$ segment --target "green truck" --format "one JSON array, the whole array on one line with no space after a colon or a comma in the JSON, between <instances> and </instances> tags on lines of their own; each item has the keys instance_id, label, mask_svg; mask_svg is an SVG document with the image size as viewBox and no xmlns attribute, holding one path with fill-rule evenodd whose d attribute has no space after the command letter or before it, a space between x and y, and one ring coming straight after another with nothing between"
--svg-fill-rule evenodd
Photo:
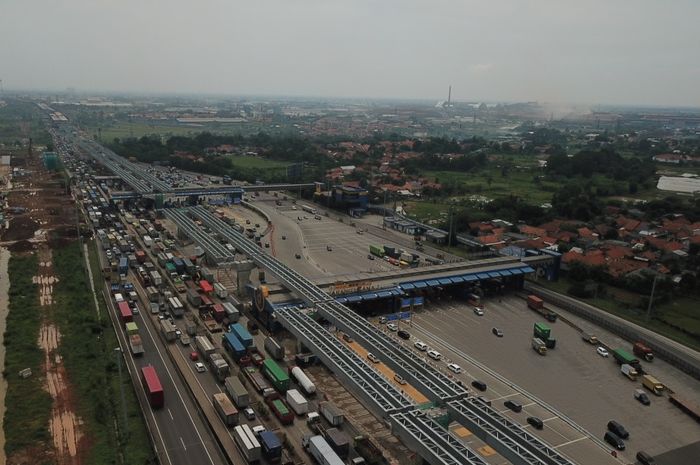
<instances>
[{"instance_id":1,"label":"green truck","mask_svg":"<svg viewBox=\"0 0 700 465\"><path fill-rule=\"evenodd\" d=\"M551 328L547 324L543 323L535 323L533 330L533 336L538 339L545 343L547 349L554 349L556 345L556 340L551 335Z\"/></svg>"},{"instance_id":2,"label":"green truck","mask_svg":"<svg viewBox=\"0 0 700 465\"><path fill-rule=\"evenodd\" d=\"M384 248L383 246L370 245L369 248L371 254L381 258L383 258L385 253Z\"/></svg>"},{"instance_id":3,"label":"green truck","mask_svg":"<svg viewBox=\"0 0 700 465\"><path fill-rule=\"evenodd\" d=\"M620 365L625 364L632 366L638 373L642 374L644 373L642 369L641 364L637 358L633 355L624 349L619 348L612 350L613 357Z\"/></svg>"},{"instance_id":4,"label":"green truck","mask_svg":"<svg viewBox=\"0 0 700 465\"><path fill-rule=\"evenodd\" d=\"M262 370L265 375L270 381L276 390L283 393L289 388L290 379L287 373L272 359L264 359Z\"/></svg>"}]
</instances>

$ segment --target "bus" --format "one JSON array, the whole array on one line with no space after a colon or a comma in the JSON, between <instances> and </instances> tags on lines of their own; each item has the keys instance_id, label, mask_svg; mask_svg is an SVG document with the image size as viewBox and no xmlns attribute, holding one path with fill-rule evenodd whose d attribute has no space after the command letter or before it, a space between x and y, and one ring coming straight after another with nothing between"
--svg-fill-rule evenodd
<instances>
[{"instance_id":1,"label":"bus","mask_svg":"<svg viewBox=\"0 0 700 465\"><path fill-rule=\"evenodd\" d=\"M306 205L302 205L301 207L303 211L308 212L306 213L314 214L314 216L317 212L318 211L314 208L310 206Z\"/></svg>"}]
</instances>

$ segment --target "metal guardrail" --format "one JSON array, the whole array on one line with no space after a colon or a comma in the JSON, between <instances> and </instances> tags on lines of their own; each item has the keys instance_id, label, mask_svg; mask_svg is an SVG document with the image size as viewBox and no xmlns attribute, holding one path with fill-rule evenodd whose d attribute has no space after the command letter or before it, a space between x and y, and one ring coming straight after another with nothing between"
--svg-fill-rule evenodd
<instances>
[{"instance_id":1,"label":"metal guardrail","mask_svg":"<svg viewBox=\"0 0 700 465\"><path fill-rule=\"evenodd\" d=\"M316 304L317 309L322 316L365 344L373 349L375 354L384 359L387 364L408 379L414 381L416 387L433 401L445 401L467 395L467 390L431 366L422 358L418 356L411 350L389 338L370 323L342 304L334 302Z\"/></svg>"},{"instance_id":2,"label":"metal guardrail","mask_svg":"<svg viewBox=\"0 0 700 465\"><path fill-rule=\"evenodd\" d=\"M208 234L201 230L188 216L177 210L164 210L164 216L176 223L180 231L199 244L212 259L219 264L224 263L229 263L234 261L235 255L219 242Z\"/></svg>"},{"instance_id":3,"label":"metal guardrail","mask_svg":"<svg viewBox=\"0 0 700 465\"><path fill-rule=\"evenodd\" d=\"M640 326L573 298L563 295L526 281L525 286L526 290L539 296L545 300L595 324L607 329L633 343L638 341L642 341L653 350L655 355L673 365L697 379L700 379L700 354L694 351Z\"/></svg>"}]
</instances>

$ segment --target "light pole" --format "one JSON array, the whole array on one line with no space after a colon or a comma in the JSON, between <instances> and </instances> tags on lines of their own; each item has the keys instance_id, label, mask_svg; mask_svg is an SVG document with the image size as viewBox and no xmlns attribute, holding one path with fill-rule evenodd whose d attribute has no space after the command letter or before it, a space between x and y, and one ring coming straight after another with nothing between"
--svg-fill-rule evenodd
<instances>
[{"instance_id":1,"label":"light pole","mask_svg":"<svg viewBox=\"0 0 700 465\"><path fill-rule=\"evenodd\" d=\"M649 321L651 314L652 307L655 290L656 284L657 284L658 274L655 274L654 279L652 286L651 294L649 299L648 306L646 314L646 320Z\"/></svg>"},{"instance_id":2,"label":"light pole","mask_svg":"<svg viewBox=\"0 0 700 465\"><path fill-rule=\"evenodd\" d=\"M122 438L125 446L127 441L128 435L128 421L126 405L125 400L124 388L122 378L121 357L122 351L120 347L116 347L114 350L116 361L118 367L119 379L120 392L124 418L123 421L123 431ZM123 448L124 462L129 463L126 459L126 447Z\"/></svg>"}]
</instances>

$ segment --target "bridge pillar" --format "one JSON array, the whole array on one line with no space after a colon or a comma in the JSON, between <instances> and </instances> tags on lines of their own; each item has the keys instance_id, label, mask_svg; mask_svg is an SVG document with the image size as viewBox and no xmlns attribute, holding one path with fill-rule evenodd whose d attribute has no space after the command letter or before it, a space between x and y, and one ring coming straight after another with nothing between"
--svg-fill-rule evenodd
<instances>
[{"instance_id":1,"label":"bridge pillar","mask_svg":"<svg viewBox=\"0 0 700 465\"><path fill-rule=\"evenodd\" d=\"M243 261L233 261L233 267L237 273L237 293L239 297L245 297L245 287L250 281L250 276L251 270L255 268L255 262L248 260Z\"/></svg>"}]
</instances>

